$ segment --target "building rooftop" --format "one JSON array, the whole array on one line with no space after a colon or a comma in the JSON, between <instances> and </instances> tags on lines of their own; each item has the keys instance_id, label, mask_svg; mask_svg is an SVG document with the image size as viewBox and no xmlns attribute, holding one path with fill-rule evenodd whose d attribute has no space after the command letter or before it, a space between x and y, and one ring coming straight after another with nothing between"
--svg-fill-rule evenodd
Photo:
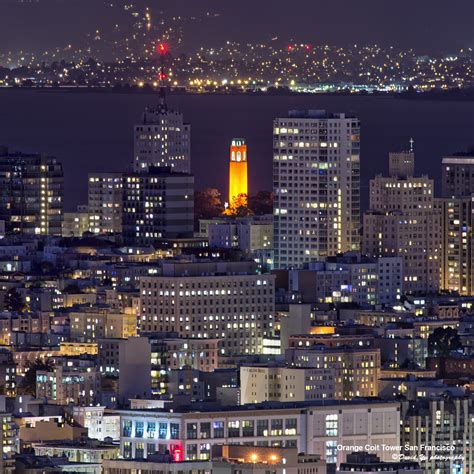
<instances>
[{"instance_id":1,"label":"building rooftop","mask_svg":"<svg viewBox=\"0 0 474 474\"><path fill-rule=\"evenodd\" d=\"M218 411L221 412L238 412L270 410L305 410L310 408L355 406L380 404L381 405L398 405L400 403L396 401L389 401L376 397L356 397L350 400L338 400L330 399L311 401L287 402L265 402L234 406L211 405L198 402L188 406L180 406L179 411L162 409L117 410L122 413L165 413L167 412L179 414L190 413L205 413Z\"/></svg>"},{"instance_id":2,"label":"building rooftop","mask_svg":"<svg viewBox=\"0 0 474 474\"><path fill-rule=\"evenodd\" d=\"M287 118L318 119L335 119L356 118L352 115L348 115L344 113L330 113L323 109L310 109L306 110L289 110Z\"/></svg>"}]
</instances>

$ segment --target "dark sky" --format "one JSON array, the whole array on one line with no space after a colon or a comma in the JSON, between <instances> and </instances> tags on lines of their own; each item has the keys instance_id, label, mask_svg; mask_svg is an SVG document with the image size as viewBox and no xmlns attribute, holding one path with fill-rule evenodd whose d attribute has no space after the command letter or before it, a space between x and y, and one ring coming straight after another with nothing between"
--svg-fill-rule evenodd
<instances>
[{"instance_id":1,"label":"dark sky","mask_svg":"<svg viewBox=\"0 0 474 474\"><path fill-rule=\"evenodd\" d=\"M0 52L20 47L34 51L67 42L76 44L84 39L86 33L94 31L97 27L106 29L116 22L126 21L127 14L123 11L123 5L134 3L139 11L147 4L156 10L162 9L166 16L176 14L184 16L203 15L208 11L219 13L221 17L186 23L185 30L187 44L215 44L228 39L243 41L265 40L277 35L284 41L291 38L305 42L338 44L371 43L404 47L413 47L424 52L451 52L463 47L474 47L474 0L357 0L167 0L108 0L117 7L104 7L104 0L0 0Z\"/></svg>"}]
</instances>

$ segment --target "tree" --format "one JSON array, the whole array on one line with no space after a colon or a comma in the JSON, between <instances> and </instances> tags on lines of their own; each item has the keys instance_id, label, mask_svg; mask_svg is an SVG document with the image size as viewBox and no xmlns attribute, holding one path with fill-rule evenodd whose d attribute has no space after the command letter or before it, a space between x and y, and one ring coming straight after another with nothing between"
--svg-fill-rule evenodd
<instances>
[{"instance_id":1,"label":"tree","mask_svg":"<svg viewBox=\"0 0 474 474\"><path fill-rule=\"evenodd\" d=\"M248 206L255 215L273 214L273 193L269 191L259 191L256 195L250 196L248 201Z\"/></svg>"},{"instance_id":2,"label":"tree","mask_svg":"<svg viewBox=\"0 0 474 474\"><path fill-rule=\"evenodd\" d=\"M252 211L248 208L248 198L247 194L239 194L238 196L234 196L232 201L229 206L226 210L225 214L232 216L240 217L244 217L252 215Z\"/></svg>"},{"instance_id":3,"label":"tree","mask_svg":"<svg viewBox=\"0 0 474 474\"><path fill-rule=\"evenodd\" d=\"M212 188L207 188L195 192L194 200L195 220L204 219L210 219L220 216L224 210L224 206L222 202L219 190Z\"/></svg>"},{"instance_id":4,"label":"tree","mask_svg":"<svg viewBox=\"0 0 474 474\"><path fill-rule=\"evenodd\" d=\"M12 312L20 312L24 311L25 307L24 301L19 293L16 288L12 288L6 293L4 302L6 310Z\"/></svg>"},{"instance_id":5,"label":"tree","mask_svg":"<svg viewBox=\"0 0 474 474\"><path fill-rule=\"evenodd\" d=\"M33 362L29 361L26 363L25 370L26 368L25 374L18 388L20 393L36 396L36 380L38 371L46 371L51 372L54 368L54 362L50 359L44 359L36 358Z\"/></svg>"},{"instance_id":6,"label":"tree","mask_svg":"<svg viewBox=\"0 0 474 474\"><path fill-rule=\"evenodd\" d=\"M456 330L450 327L445 328L439 328L435 329L428 339L428 352L430 356L447 356L452 351L462 349L461 341L458 334Z\"/></svg>"}]
</instances>

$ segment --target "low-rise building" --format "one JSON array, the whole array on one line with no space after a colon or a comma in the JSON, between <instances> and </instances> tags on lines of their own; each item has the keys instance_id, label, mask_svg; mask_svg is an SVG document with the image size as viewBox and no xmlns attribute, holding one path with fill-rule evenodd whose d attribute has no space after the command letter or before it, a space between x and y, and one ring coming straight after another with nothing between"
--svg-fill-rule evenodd
<instances>
[{"instance_id":1,"label":"low-rise building","mask_svg":"<svg viewBox=\"0 0 474 474\"><path fill-rule=\"evenodd\" d=\"M95 405L99 399L99 394L101 387L101 378L100 374L95 367L91 366L85 367L70 367L66 365L54 367L51 371L40 370L36 372L36 394L38 398L45 398L51 403L62 405L66 405L71 404L81 406L86 406Z\"/></svg>"},{"instance_id":2,"label":"low-rise building","mask_svg":"<svg viewBox=\"0 0 474 474\"><path fill-rule=\"evenodd\" d=\"M286 361L296 367L314 368L319 369L321 373L334 382L334 395L330 398L349 400L355 397L372 397L378 395L378 380L380 376L380 349L365 347L351 347L343 346L336 348L329 348L323 345L318 345L307 348L289 348L286 352Z\"/></svg>"},{"instance_id":3,"label":"low-rise building","mask_svg":"<svg viewBox=\"0 0 474 474\"><path fill-rule=\"evenodd\" d=\"M237 474L265 474L269 472L276 474L326 474L326 463L317 455L298 454L295 448L264 447L226 445L222 446L215 446L211 454L211 460L184 461L175 461L171 455L156 455L146 460L117 460L105 461L103 466L105 474L133 474L138 471L144 474L159 472L165 474L169 473L190 474L202 473Z\"/></svg>"},{"instance_id":4,"label":"low-rise building","mask_svg":"<svg viewBox=\"0 0 474 474\"><path fill-rule=\"evenodd\" d=\"M108 438L114 440L119 440L120 427L120 421L119 416L105 412L105 406L94 406L82 407L74 406L72 413L74 421L83 427L87 429L87 434L88 438L103 441Z\"/></svg>"},{"instance_id":5,"label":"low-rise building","mask_svg":"<svg viewBox=\"0 0 474 474\"><path fill-rule=\"evenodd\" d=\"M103 443L93 440L87 441L71 441L40 443L34 444L33 448L36 456L66 457L70 462L77 463L85 463L100 464L107 459L116 459L119 455L119 446L108 443Z\"/></svg>"},{"instance_id":6,"label":"low-rise building","mask_svg":"<svg viewBox=\"0 0 474 474\"><path fill-rule=\"evenodd\" d=\"M400 415L398 402L384 402L374 399L361 399L350 401L323 401L291 403L268 403L216 409L201 407L197 403L191 406L190 411L136 410L119 411L121 418L121 433L120 444L121 454L125 459L148 458L151 454L168 452L176 458L190 461L210 459L212 446L230 444L297 448L297 452L320 455L326 462L339 464L345 461L351 446L370 444L380 448L374 451L383 461L389 461L400 445ZM384 451L382 444L391 447Z\"/></svg>"}]
</instances>

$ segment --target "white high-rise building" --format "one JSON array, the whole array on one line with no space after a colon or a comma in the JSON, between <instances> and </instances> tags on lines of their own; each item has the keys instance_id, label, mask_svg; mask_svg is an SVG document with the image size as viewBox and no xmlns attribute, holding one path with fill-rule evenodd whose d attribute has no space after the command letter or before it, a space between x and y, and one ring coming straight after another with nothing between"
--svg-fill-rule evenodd
<instances>
[{"instance_id":1,"label":"white high-rise building","mask_svg":"<svg viewBox=\"0 0 474 474\"><path fill-rule=\"evenodd\" d=\"M306 262L348 251L358 251L360 243L359 233L360 219L360 124L358 119L344 114L329 114L322 110L290 111L287 117L274 119L274 144L273 169L274 192L275 266L279 268L299 267Z\"/></svg>"},{"instance_id":2,"label":"white high-rise building","mask_svg":"<svg viewBox=\"0 0 474 474\"><path fill-rule=\"evenodd\" d=\"M149 167L168 167L174 172L191 173L190 154L190 140L191 126L183 122L183 116L180 112L169 110L163 97L157 108L146 108L143 114L142 122L134 126L134 172L148 172Z\"/></svg>"}]
</instances>

